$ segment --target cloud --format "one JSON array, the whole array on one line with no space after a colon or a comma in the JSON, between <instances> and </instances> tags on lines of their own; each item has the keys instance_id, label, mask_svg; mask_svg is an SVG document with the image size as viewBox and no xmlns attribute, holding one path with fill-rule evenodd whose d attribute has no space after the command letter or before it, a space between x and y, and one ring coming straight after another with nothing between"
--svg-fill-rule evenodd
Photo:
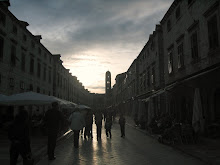
<instances>
[{"instance_id":1,"label":"cloud","mask_svg":"<svg viewBox=\"0 0 220 165\"><path fill-rule=\"evenodd\" d=\"M27 28L34 34L41 34L43 39L41 41L50 52L54 54L61 53L61 58L64 62L64 66L70 69L78 77L82 77L82 73L87 73L81 69L91 66L96 67L97 73L90 73L100 75L100 80L102 71L102 77L107 70L111 71L113 80L117 74L124 72L128 69L132 62L138 55L147 41L149 36L155 28L155 24L157 24L163 16L172 2L174 0L100 0L40 0L36 1L24 0L11 0L11 5L10 10L14 13L17 18L26 21L31 25ZM84 84L88 84L88 82L81 82ZM83 81L86 80L84 75Z\"/></svg>"}]
</instances>

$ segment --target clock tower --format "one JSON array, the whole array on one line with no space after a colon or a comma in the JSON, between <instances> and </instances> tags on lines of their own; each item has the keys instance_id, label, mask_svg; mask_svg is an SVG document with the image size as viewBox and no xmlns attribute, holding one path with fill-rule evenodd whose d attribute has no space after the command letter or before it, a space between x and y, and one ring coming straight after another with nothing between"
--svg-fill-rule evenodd
<instances>
[{"instance_id":1,"label":"clock tower","mask_svg":"<svg viewBox=\"0 0 220 165\"><path fill-rule=\"evenodd\" d=\"M111 74L108 70L106 73L105 82L105 94L108 95L110 94L111 90Z\"/></svg>"}]
</instances>

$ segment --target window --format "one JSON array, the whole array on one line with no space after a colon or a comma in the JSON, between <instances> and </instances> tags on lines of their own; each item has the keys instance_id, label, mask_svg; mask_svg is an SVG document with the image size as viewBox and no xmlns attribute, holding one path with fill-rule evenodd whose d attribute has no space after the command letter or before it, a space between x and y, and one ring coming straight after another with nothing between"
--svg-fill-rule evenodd
<instances>
[{"instance_id":1,"label":"window","mask_svg":"<svg viewBox=\"0 0 220 165\"><path fill-rule=\"evenodd\" d=\"M172 49L168 51L168 72L170 75L173 71L173 50Z\"/></svg>"},{"instance_id":2,"label":"window","mask_svg":"<svg viewBox=\"0 0 220 165\"><path fill-rule=\"evenodd\" d=\"M144 90L146 90L146 71L144 71L143 76L143 82Z\"/></svg>"},{"instance_id":3,"label":"window","mask_svg":"<svg viewBox=\"0 0 220 165\"><path fill-rule=\"evenodd\" d=\"M44 66L44 73L43 78L45 82L46 80L46 66Z\"/></svg>"},{"instance_id":4,"label":"window","mask_svg":"<svg viewBox=\"0 0 220 165\"><path fill-rule=\"evenodd\" d=\"M17 35L17 28L14 24L13 27L12 32Z\"/></svg>"},{"instance_id":5,"label":"window","mask_svg":"<svg viewBox=\"0 0 220 165\"><path fill-rule=\"evenodd\" d=\"M16 48L13 44L11 47L11 60L10 58L11 62L10 60L12 66L15 66L16 64Z\"/></svg>"},{"instance_id":6,"label":"window","mask_svg":"<svg viewBox=\"0 0 220 165\"><path fill-rule=\"evenodd\" d=\"M14 82L14 78L10 78L9 81L9 85L12 89L13 88L15 83Z\"/></svg>"},{"instance_id":7,"label":"window","mask_svg":"<svg viewBox=\"0 0 220 165\"><path fill-rule=\"evenodd\" d=\"M152 84L155 84L155 68L153 66L152 68L151 81Z\"/></svg>"},{"instance_id":8,"label":"window","mask_svg":"<svg viewBox=\"0 0 220 165\"><path fill-rule=\"evenodd\" d=\"M184 64L184 60L183 47L183 43L182 43L178 46L177 50L178 48L177 53L178 51L178 69L183 68Z\"/></svg>"},{"instance_id":9,"label":"window","mask_svg":"<svg viewBox=\"0 0 220 165\"><path fill-rule=\"evenodd\" d=\"M152 40L151 45L151 50L153 51L155 46L154 41L155 40Z\"/></svg>"},{"instance_id":10,"label":"window","mask_svg":"<svg viewBox=\"0 0 220 165\"><path fill-rule=\"evenodd\" d=\"M29 89L31 91L33 91L33 86L34 85L30 84Z\"/></svg>"},{"instance_id":11,"label":"window","mask_svg":"<svg viewBox=\"0 0 220 165\"><path fill-rule=\"evenodd\" d=\"M180 6L178 6L176 10L175 16L176 14L176 19L179 19L180 15Z\"/></svg>"},{"instance_id":12,"label":"window","mask_svg":"<svg viewBox=\"0 0 220 165\"><path fill-rule=\"evenodd\" d=\"M139 77L140 81L139 82L140 90L142 90L143 84L142 78L142 74L140 74Z\"/></svg>"},{"instance_id":13,"label":"window","mask_svg":"<svg viewBox=\"0 0 220 165\"><path fill-rule=\"evenodd\" d=\"M35 48L35 44L32 40L31 44L32 48Z\"/></svg>"},{"instance_id":14,"label":"window","mask_svg":"<svg viewBox=\"0 0 220 165\"><path fill-rule=\"evenodd\" d=\"M167 31L170 31L171 29L171 21L169 19L167 22Z\"/></svg>"},{"instance_id":15,"label":"window","mask_svg":"<svg viewBox=\"0 0 220 165\"><path fill-rule=\"evenodd\" d=\"M40 89L41 88L37 87L37 93L40 93Z\"/></svg>"},{"instance_id":16,"label":"window","mask_svg":"<svg viewBox=\"0 0 220 165\"><path fill-rule=\"evenodd\" d=\"M191 43L191 55L193 60L197 60L198 58L198 45L197 32L195 32L191 35L190 39Z\"/></svg>"},{"instance_id":17,"label":"window","mask_svg":"<svg viewBox=\"0 0 220 165\"><path fill-rule=\"evenodd\" d=\"M1 25L5 26L6 20L6 15L2 12L0 10L0 25Z\"/></svg>"},{"instance_id":18,"label":"window","mask_svg":"<svg viewBox=\"0 0 220 165\"><path fill-rule=\"evenodd\" d=\"M25 88L25 84L22 80L20 83L20 89L24 90Z\"/></svg>"},{"instance_id":19,"label":"window","mask_svg":"<svg viewBox=\"0 0 220 165\"><path fill-rule=\"evenodd\" d=\"M25 58L25 54L22 54L21 61L21 70L24 71L25 71L25 62L26 64Z\"/></svg>"},{"instance_id":20,"label":"window","mask_svg":"<svg viewBox=\"0 0 220 165\"><path fill-rule=\"evenodd\" d=\"M3 59L4 47L4 40L1 36L0 38L0 59Z\"/></svg>"},{"instance_id":21,"label":"window","mask_svg":"<svg viewBox=\"0 0 220 165\"><path fill-rule=\"evenodd\" d=\"M27 41L27 37L24 33L23 35L23 41L26 42Z\"/></svg>"},{"instance_id":22,"label":"window","mask_svg":"<svg viewBox=\"0 0 220 165\"><path fill-rule=\"evenodd\" d=\"M211 50L217 48L219 44L218 37L218 29L217 20L217 16L215 15L209 19L208 22L208 33L209 43L209 47Z\"/></svg>"},{"instance_id":23,"label":"window","mask_svg":"<svg viewBox=\"0 0 220 165\"><path fill-rule=\"evenodd\" d=\"M39 79L41 75L41 65L39 61L38 63L37 67L38 65L37 71L37 75Z\"/></svg>"},{"instance_id":24,"label":"window","mask_svg":"<svg viewBox=\"0 0 220 165\"><path fill-rule=\"evenodd\" d=\"M51 83L51 69L49 69L49 83Z\"/></svg>"},{"instance_id":25,"label":"window","mask_svg":"<svg viewBox=\"0 0 220 165\"><path fill-rule=\"evenodd\" d=\"M58 76L57 80L57 84L59 87L60 81L60 76L58 72L57 78Z\"/></svg>"},{"instance_id":26,"label":"window","mask_svg":"<svg viewBox=\"0 0 220 165\"><path fill-rule=\"evenodd\" d=\"M147 76L147 85L150 86L150 72L148 68L147 74L148 78Z\"/></svg>"},{"instance_id":27,"label":"window","mask_svg":"<svg viewBox=\"0 0 220 165\"><path fill-rule=\"evenodd\" d=\"M61 75L60 77L60 87L62 87L62 83L63 79Z\"/></svg>"},{"instance_id":28,"label":"window","mask_svg":"<svg viewBox=\"0 0 220 165\"><path fill-rule=\"evenodd\" d=\"M32 57L30 60L30 73L33 74L34 72L34 59Z\"/></svg>"},{"instance_id":29,"label":"window","mask_svg":"<svg viewBox=\"0 0 220 165\"><path fill-rule=\"evenodd\" d=\"M41 56L41 50L42 49L38 48L38 52Z\"/></svg>"}]
</instances>

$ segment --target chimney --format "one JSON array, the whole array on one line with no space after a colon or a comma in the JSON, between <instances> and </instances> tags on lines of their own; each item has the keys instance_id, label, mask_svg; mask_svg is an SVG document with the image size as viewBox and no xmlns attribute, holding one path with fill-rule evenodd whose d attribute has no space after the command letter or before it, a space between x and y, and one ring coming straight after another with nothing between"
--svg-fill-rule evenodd
<instances>
[{"instance_id":1,"label":"chimney","mask_svg":"<svg viewBox=\"0 0 220 165\"><path fill-rule=\"evenodd\" d=\"M156 27L156 31L161 31L162 29L161 25L157 24Z\"/></svg>"},{"instance_id":2,"label":"chimney","mask_svg":"<svg viewBox=\"0 0 220 165\"><path fill-rule=\"evenodd\" d=\"M30 25L26 22L21 20L19 20L21 25L26 28L28 26Z\"/></svg>"},{"instance_id":3,"label":"chimney","mask_svg":"<svg viewBox=\"0 0 220 165\"><path fill-rule=\"evenodd\" d=\"M34 36L37 41L40 42L41 38L42 39L41 35L36 35Z\"/></svg>"}]
</instances>

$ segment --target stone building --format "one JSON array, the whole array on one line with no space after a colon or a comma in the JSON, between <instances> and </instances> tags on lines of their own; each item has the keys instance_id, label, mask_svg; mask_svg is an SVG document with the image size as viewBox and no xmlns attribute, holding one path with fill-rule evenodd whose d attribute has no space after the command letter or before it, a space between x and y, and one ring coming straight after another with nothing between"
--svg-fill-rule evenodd
<instances>
[{"instance_id":1,"label":"stone building","mask_svg":"<svg viewBox=\"0 0 220 165\"><path fill-rule=\"evenodd\" d=\"M120 74L118 74L115 79L115 85L113 89L114 96L113 96L115 99L115 103L113 104L118 104L124 101L125 101L125 93L127 89L126 89L124 85L124 81L126 76L126 72Z\"/></svg>"},{"instance_id":2,"label":"stone building","mask_svg":"<svg viewBox=\"0 0 220 165\"><path fill-rule=\"evenodd\" d=\"M84 87L75 76L72 76L68 69L63 66L63 61L60 59L61 55L57 54L53 55L44 46L40 41L42 39L40 35L34 35L27 29L28 23L17 19L12 13L8 10L9 2L0 2L0 93L5 95L9 95L28 91L32 91L48 95L52 95L62 99L74 102L88 105L91 104L91 100L90 92L86 89Z\"/></svg>"},{"instance_id":3,"label":"stone building","mask_svg":"<svg viewBox=\"0 0 220 165\"><path fill-rule=\"evenodd\" d=\"M159 116L163 113L165 105L165 100L164 93L158 94L160 90L164 88L164 64L163 43L163 34L161 25L156 25L155 31L149 36L149 39L137 58L138 63L137 68L138 66L137 73L138 84L137 88L139 87L137 98L145 99L146 102L144 106L139 105L138 109L145 109L145 111L141 110L140 110L146 117L149 116L150 111L148 108L149 101L151 101L152 102L151 107L153 110L151 110L155 113L150 116Z\"/></svg>"},{"instance_id":4,"label":"stone building","mask_svg":"<svg viewBox=\"0 0 220 165\"><path fill-rule=\"evenodd\" d=\"M28 91L33 91L49 95L53 95L53 86L52 88L53 80L53 59L51 53L40 43L41 35L35 36L27 30L28 23L17 19L8 9L7 6L0 5L0 93L7 95Z\"/></svg>"},{"instance_id":5,"label":"stone building","mask_svg":"<svg viewBox=\"0 0 220 165\"><path fill-rule=\"evenodd\" d=\"M129 68L127 72L117 75L116 79L121 80L116 82L113 89L113 94L115 98L113 104L120 104L125 107L134 107L135 114L144 114L139 112L139 101L146 101L144 111L149 111L148 108L153 109L152 113L147 112L148 123L153 117L168 113L175 117L176 122L190 123L194 126L199 125L201 132L207 131L210 125L219 121L220 117L219 105L220 94L219 81L220 61L219 57L220 51L219 43L220 31L220 13L219 0L202 1L190 0L175 0L170 7L160 22L160 25L157 25L155 31L151 34L147 43ZM123 104L130 100L138 100L138 103L133 103L134 106ZM152 105L148 107L148 102L151 100Z\"/></svg>"},{"instance_id":6,"label":"stone building","mask_svg":"<svg viewBox=\"0 0 220 165\"><path fill-rule=\"evenodd\" d=\"M219 105L220 94L219 93L219 71L220 61L219 57L220 53L219 41L220 33L220 13L219 0L211 0L207 1L203 0L199 1L193 0L175 0L172 4L161 21L163 31L164 49L164 67L167 102L167 108L170 113L174 114L178 122L200 123L202 131L204 131L204 122L206 122L206 126L214 121L219 120L220 116ZM201 100L201 111L199 116L192 110L196 103L195 92L200 93L199 97Z\"/></svg>"}]
</instances>

